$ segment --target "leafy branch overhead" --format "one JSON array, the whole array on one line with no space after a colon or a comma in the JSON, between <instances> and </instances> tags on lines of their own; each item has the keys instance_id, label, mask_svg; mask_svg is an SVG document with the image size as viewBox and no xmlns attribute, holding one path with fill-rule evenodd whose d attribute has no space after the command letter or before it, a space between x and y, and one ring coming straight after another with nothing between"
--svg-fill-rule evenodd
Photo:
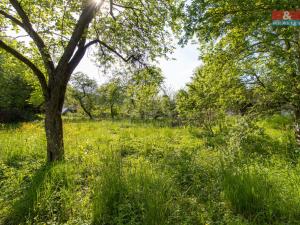
<instances>
[{"instance_id":1,"label":"leafy branch overhead","mask_svg":"<svg viewBox=\"0 0 300 225\"><path fill-rule=\"evenodd\" d=\"M5 0L0 3L0 22L8 25L1 29L1 41L1 47L8 50L33 69L34 73L38 76L41 83L45 86L41 73L47 72L50 79L53 74L67 63L69 64L64 70L73 71L86 52L87 49L93 45L97 45L98 49L96 52L98 60L105 64L120 59L125 62L134 61L140 61L146 57L153 60L156 56L166 54L169 49L168 43L169 39L169 34L164 31L164 27L169 21L169 9L172 5L172 1L144 1L140 0L132 1L85 1L81 2L67 1L41 1L35 2L29 1ZM10 42L15 41L20 45L34 44L35 52L39 53L40 58L43 62L43 69L34 64L26 52L16 52L10 49ZM25 40L21 37L15 39L17 33L22 32L27 33L30 38ZM13 26L14 32L11 31Z\"/></svg>"}]
</instances>

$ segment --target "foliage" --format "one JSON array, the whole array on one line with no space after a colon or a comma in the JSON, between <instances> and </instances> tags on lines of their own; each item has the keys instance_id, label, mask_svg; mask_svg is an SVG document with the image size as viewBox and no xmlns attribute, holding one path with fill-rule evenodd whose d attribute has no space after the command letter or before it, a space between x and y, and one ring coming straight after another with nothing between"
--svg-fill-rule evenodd
<instances>
[{"instance_id":1,"label":"foliage","mask_svg":"<svg viewBox=\"0 0 300 225\"><path fill-rule=\"evenodd\" d=\"M31 97L30 96L32 89L30 85L21 77L17 74L8 74L1 73L0 82L0 91L1 89L0 97L1 95L0 102L0 107L3 109L10 109L17 108L22 109L28 104L27 100Z\"/></svg>"},{"instance_id":2,"label":"foliage","mask_svg":"<svg viewBox=\"0 0 300 225\"><path fill-rule=\"evenodd\" d=\"M13 58L7 54L0 51L0 107L1 113L0 120L3 122L15 122L19 120L26 120L31 118L33 113L34 104L32 97L35 93L35 87L28 79L28 71Z\"/></svg>"},{"instance_id":3,"label":"foliage","mask_svg":"<svg viewBox=\"0 0 300 225\"><path fill-rule=\"evenodd\" d=\"M299 8L299 2L295 1L271 1L267 0L252 2L254 1L208 1L206 2L195 0L187 5L184 21L185 34L182 43L196 35L199 41L202 52L201 57L204 60L205 66L214 65L218 65L219 71L213 76L218 77L219 73L226 73L229 78L239 78L252 93L252 98L251 102L259 113L263 113L273 111L279 111L284 108L292 111L295 115L297 121L299 116L299 63L299 33L297 27L273 27L270 14L272 10Z\"/></svg>"},{"instance_id":4,"label":"foliage","mask_svg":"<svg viewBox=\"0 0 300 225\"><path fill-rule=\"evenodd\" d=\"M125 97L124 88L122 84L120 79L116 78L114 79L113 79L107 83L102 85L98 88L97 92L99 95L98 105L99 103L101 107L108 108L110 112L111 118L114 119L117 114L119 109L123 103Z\"/></svg>"},{"instance_id":5,"label":"foliage","mask_svg":"<svg viewBox=\"0 0 300 225\"><path fill-rule=\"evenodd\" d=\"M204 65L198 68L195 72L191 82L187 86L186 90L181 90L178 92L176 101L178 113L181 118L188 123L203 127L212 134L214 133L213 128L216 124L220 124L226 114L236 114L243 113L243 109L247 106L249 99L249 94L247 89L238 76L235 75L235 71L232 67L221 70L217 62L210 62L208 57L204 60Z\"/></svg>"},{"instance_id":6,"label":"foliage","mask_svg":"<svg viewBox=\"0 0 300 225\"><path fill-rule=\"evenodd\" d=\"M171 121L174 125L178 120L177 116L178 117L176 109L176 100L170 94L166 93L165 93L161 96L159 96L159 105L160 109L157 116L163 119L171 120Z\"/></svg>"},{"instance_id":7,"label":"foliage","mask_svg":"<svg viewBox=\"0 0 300 225\"><path fill-rule=\"evenodd\" d=\"M58 62L61 58L71 38L80 17L89 6L94 8L90 11L91 23L86 24L88 28L86 34L82 35L88 40L98 40L90 44L98 45L98 49L95 54L100 65L106 63L112 65L123 59L125 61L135 61L152 60L159 55L165 55L170 49L170 36L168 31L164 29L167 26L171 25L175 28L171 23L175 14L171 13L176 10L179 2L171 0L169 1L123 1L118 0L112 1L100 1L86 0L74 2L58 1L41 1L37 2L29 0L21 2L20 6L23 8L24 12L28 14L29 20L33 27L45 44L45 48L49 53L54 62ZM13 4L7 0L3 0L0 5L1 13L0 22L11 25L12 26L2 26L1 33L4 37L13 37L4 39L9 43L23 27L10 17L7 14L19 19L19 15L13 10ZM46 65L42 65L42 60L39 54L39 46L33 45L37 43L34 37L30 42L30 45L24 45L22 38L16 38L20 52L30 52L28 57L44 70ZM32 38L32 33L29 32L30 38ZM24 31L28 32L27 27ZM55 23L48 23L52 21Z\"/></svg>"},{"instance_id":8,"label":"foliage","mask_svg":"<svg viewBox=\"0 0 300 225\"><path fill-rule=\"evenodd\" d=\"M127 103L128 111L134 111L141 119L154 118L158 110L158 95L162 85L164 78L162 74L160 69L155 67L147 67L134 73L132 77L127 86L127 91L128 97Z\"/></svg>"}]
</instances>

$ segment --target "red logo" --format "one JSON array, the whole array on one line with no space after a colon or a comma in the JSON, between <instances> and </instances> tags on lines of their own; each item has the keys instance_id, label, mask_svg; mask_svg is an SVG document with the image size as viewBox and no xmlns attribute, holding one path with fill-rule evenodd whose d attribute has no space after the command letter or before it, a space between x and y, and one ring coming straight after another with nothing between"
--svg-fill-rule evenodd
<instances>
[{"instance_id":1,"label":"red logo","mask_svg":"<svg viewBox=\"0 0 300 225\"><path fill-rule=\"evenodd\" d=\"M281 10L279 11L273 11L272 14L272 20L300 20L300 11L285 11Z\"/></svg>"}]
</instances>

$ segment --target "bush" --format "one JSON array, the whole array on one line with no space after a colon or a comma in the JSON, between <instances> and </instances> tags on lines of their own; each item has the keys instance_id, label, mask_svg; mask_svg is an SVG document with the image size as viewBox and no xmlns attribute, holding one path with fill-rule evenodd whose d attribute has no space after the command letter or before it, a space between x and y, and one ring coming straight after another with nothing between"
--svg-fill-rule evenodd
<instances>
[{"instance_id":1,"label":"bush","mask_svg":"<svg viewBox=\"0 0 300 225\"><path fill-rule=\"evenodd\" d=\"M31 121L37 118L35 114L32 109L28 110L12 109L4 109L6 110L0 109L0 123L13 123L25 121Z\"/></svg>"}]
</instances>

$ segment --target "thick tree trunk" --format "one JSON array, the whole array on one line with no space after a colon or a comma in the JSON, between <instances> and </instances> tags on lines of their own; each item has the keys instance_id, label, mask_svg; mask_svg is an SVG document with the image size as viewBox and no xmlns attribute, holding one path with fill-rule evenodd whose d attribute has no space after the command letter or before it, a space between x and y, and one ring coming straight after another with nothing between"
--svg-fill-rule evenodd
<instances>
[{"instance_id":1,"label":"thick tree trunk","mask_svg":"<svg viewBox=\"0 0 300 225\"><path fill-rule=\"evenodd\" d=\"M295 138L298 146L300 147L300 109L296 109L298 110L295 110L294 115L295 113L295 125L294 123L295 129Z\"/></svg>"},{"instance_id":2,"label":"thick tree trunk","mask_svg":"<svg viewBox=\"0 0 300 225\"><path fill-rule=\"evenodd\" d=\"M59 160L63 160L64 158L64 153L63 132L63 128L62 123L61 114L56 113L52 113L50 110L46 110L45 124L47 143L47 158L48 162L58 161Z\"/></svg>"},{"instance_id":3,"label":"thick tree trunk","mask_svg":"<svg viewBox=\"0 0 300 225\"><path fill-rule=\"evenodd\" d=\"M64 159L64 153L63 132L63 128L61 114L63 106L66 86L64 85L57 85L52 89L50 97L46 102L45 121L45 125L47 144L47 158L48 162L58 161Z\"/></svg>"}]
</instances>

